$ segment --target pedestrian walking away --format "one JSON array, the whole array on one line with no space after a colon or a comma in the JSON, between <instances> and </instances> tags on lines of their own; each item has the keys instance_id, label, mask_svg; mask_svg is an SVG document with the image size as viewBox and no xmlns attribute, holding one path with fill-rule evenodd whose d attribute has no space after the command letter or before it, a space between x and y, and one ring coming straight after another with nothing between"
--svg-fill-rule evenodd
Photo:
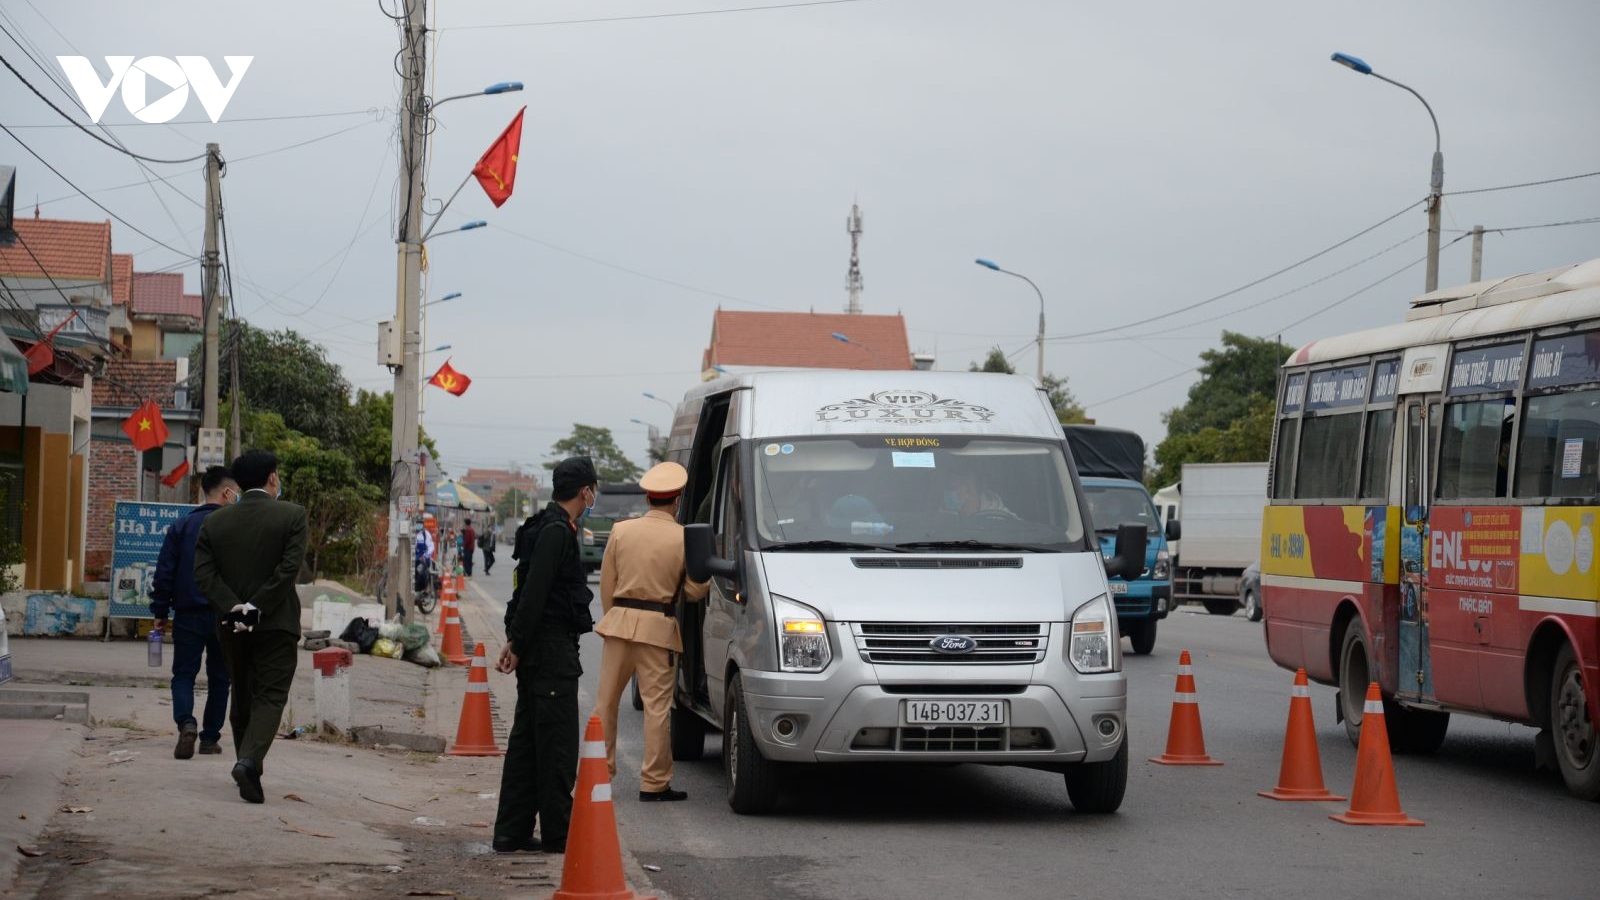
<instances>
[{"instance_id":1,"label":"pedestrian walking away","mask_svg":"<svg viewBox=\"0 0 1600 900\"><path fill-rule=\"evenodd\" d=\"M577 535L577 520L595 505L599 481L588 457L572 457L559 462L552 474L552 501L518 529L514 545L513 597L505 613L507 643L498 657L497 671L517 676L517 700L513 725L508 739L492 845L498 853L540 849L552 853L565 853L578 763L579 723L577 697L580 668L578 637L594 628L589 606L593 598L580 557ZM532 837L537 822L541 840Z\"/></svg>"},{"instance_id":2,"label":"pedestrian walking away","mask_svg":"<svg viewBox=\"0 0 1600 900\"><path fill-rule=\"evenodd\" d=\"M201 526L195 553L195 582L220 618L219 635L233 685L230 721L237 761L231 772L242 799L254 803L265 802L261 781L266 757L279 726L297 663L297 643L300 636L301 610L295 584L306 554L307 518L304 508L282 500L276 456L265 450L250 450L234 461L231 475L243 493L236 504L214 511Z\"/></svg>"},{"instance_id":3,"label":"pedestrian walking away","mask_svg":"<svg viewBox=\"0 0 1600 900\"><path fill-rule=\"evenodd\" d=\"M230 679L217 632L215 612L195 582L195 552L201 526L211 513L237 500L240 490L226 468L212 465L203 475L200 484L206 501L166 531L150 590L150 606L156 630L169 631L174 649L171 684L173 716L180 732L173 756L178 759L191 759L194 754L198 737L200 754L221 754L220 735L227 714ZM194 714L194 687L203 659L207 675L206 701L201 722L197 723Z\"/></svg>"},{"instance_id":4,"label":"pedestrian walking away","mask_svg":"<svg viewBox=\"0 0 1600 900\"><path fill-rule=\"evenodd\" d=\"M471 519L466 519L461 534L461 555L464 575L471 577L473 572L473 559L477 545L477 536L472 526Z\"/></svg>"},{"instance_id":5,"label":"pedestrian walking away","mask_svg":"<svg viewBox=\"0 0 1600 900\"><path fill-rule=\"evenodd\" d=\"M676 519L688 472L678 463L666 462L654 466L638 482L646 493L650 509L643 517L614 524L602 561L600 586L603 615L595 630L604 639L596 711L603 723L608 767L613 778L616 772L616 733L619 701L630 678L636 678L644 709L644 758L640 772L640 801L675 801L687 799L687 792L671 788L670 714L673 701L673 654L683 650L675 606L679 600L696 601L706 597L710 583L688 581L685 574L683 527Z\"/></svg>"},{"instance_id":6,"label":"pedestrian walking away","mask_svg":"<svg viewBox=\"0 0 1600 900\"><path fill-rule=\"evenodd\" d=\"M480 537L480 546L484 560L483 569L485 576L490 574L495 561L495 553L498 536L498 525L490 525Z\"/></svg>"}]
</instances>

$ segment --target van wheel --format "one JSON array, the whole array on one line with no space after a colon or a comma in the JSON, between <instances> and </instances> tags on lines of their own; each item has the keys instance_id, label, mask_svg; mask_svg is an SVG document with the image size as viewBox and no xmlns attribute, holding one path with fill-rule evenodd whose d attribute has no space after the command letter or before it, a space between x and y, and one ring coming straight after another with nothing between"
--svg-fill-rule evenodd
<instances>
[{"instance_id":1,"label":"van wheel","mask_svg":"<svg viewBox=\"0 0 1600 900\"><path fill-rule=\"evenodd\" d=\"M1263 611L1257 590L1247 590L1244 597L1243 607L1248 620L1252 622L1259 622L1263 617Z\"/></svg>"},{"instance_id":2,"label":"van wheel","mask_svg":"<svg viewBox=\"0 0 1600 900\"><path fill-rule=\"evenodd\" d=\"M675 703L670 712L670 749L672 759L676 761L697 761L703 757L707 724L696 712Z\"/></svg>"},{"instance_id":3,"label":"van wheel","mask_svg":"<svg viewBox=\"0 0 1600 900\"><path fill-rule=\"evenodd\" d=\"M728 803L735 812L742 815L757 815L771 812L776 806L779 787L778 765L763 757L751 731L743 695L741 676L735 674L731 680L726 702L723 748L723 759L728 782Z\"/></svg>"},{"instance_id":4,"label":"van wheel","mask_svg":"<svg viewBox=\"0 0 1600 900\"><path fill-rule=\"evenodd\" d=\"M1231 598L1223 599L1207 599L1202 602L1210 614L1221 616L1231 616L1239 607L1238 600Z\"/></svg>"},{"instance_id":5,"label":"van wheel","mask_svg":"<svg viewBox=\"0 0 1600 900\"><path fill-rule=\"evenodd\" d=\"M1132 651L1135 655L1146 655L1152 652L1156 642L1157 627L1158 623L1153 617L1129 623L1127 633L1131 641Z\"/></svg>"},{"instance_id":6,"label":"van wheel","mask_svg":"<svg viewBox=\"0 0 1600 900\"><path fill-rule=\"evenodd\" d=\"M1080 763L1072 767L1064 776L1069 799L1077 812L1087 814L1107 814L1118 810L1124 798L1127 782L1129 753L1127 741L1125 737L1115 756L1107 761L1095 763Z\"/></svg>"},{"instance_id":7,"label":"van wheel","mask_svg":"<svg viewBox=\"0 0 1600 900\"><path fill-rule=\"evenodd\" d=\"M1558 766L1570 793L1581 799L1592 800L1600 799L1600 750L1597 746L1597 728L1590 713L1581 671L1572 647L1564 644L1556 657L1550 691L1550 724Z\"/></svg>"}]
</instances>

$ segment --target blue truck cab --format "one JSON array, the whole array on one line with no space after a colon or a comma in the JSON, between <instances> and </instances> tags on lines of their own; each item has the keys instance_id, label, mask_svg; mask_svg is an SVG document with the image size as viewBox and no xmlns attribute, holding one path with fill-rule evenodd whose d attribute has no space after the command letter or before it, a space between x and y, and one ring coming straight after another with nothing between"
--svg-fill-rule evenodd
<instances>
[{"instance_id":1,"label":"blue truck cab","mask_svg":"<svg viewBox=\"0 0 1600 900\"><path fill-rule=\"evenodd\" d=\"M1172 575L1168 541L1180 538L1176 520L1164 529L1150 494L1142 482L1145 453L1143 440L1134 432L1098 426L1064 425L1063 429L1087 501L1089 516L1104 556L1113 557L1117 529L1122 524L1137 523L1145 526L1149 535L1143 576L1131 581L1115 579L1110 582L1120 633L1130 639L1134 654L1149 654L1155 645L1158 622L1166 617L1171 609Z\"/></svg>"}]
</instances>

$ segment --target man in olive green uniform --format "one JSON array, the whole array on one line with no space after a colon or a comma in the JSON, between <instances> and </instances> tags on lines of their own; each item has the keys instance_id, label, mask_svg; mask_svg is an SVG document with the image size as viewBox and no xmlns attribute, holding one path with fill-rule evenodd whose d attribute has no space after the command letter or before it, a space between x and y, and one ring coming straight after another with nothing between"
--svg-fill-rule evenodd
<instances>
[{"instance_id":1,"label":"man in olive green uniform","mask_svg":"<svg viewBox=\"0 0 1600 900\"><path fill-rule=\"evenodd\" d=\"M517 675L517 704L504 762L498 810L493 833L493 849L505 853L529 850L565 853L579 750L578 679L582 672L577 638L594 627L589 607L592 600L577 541L577 520L593 506L599 489L595 469L587 457L563 459L552 472L552 501L518 530L515 545L514 595L506 610L506 643L496 664L499 672ZM531 837L537 819L542 841Z\"/></svg>"},{"instance_id":2,"label":"man in olive green uniform","mask_svg":"<svg viewBox=\"0 0 1600 900\"><path fill-rule=\"evenodd\" d=\"M264 759L277 732L297 664L297 644L301 631L301 610L295 583L305 556L307 541L307 514L301 506L280 500L281 486L274 454L252 449L234 461L231 475L243 493L237 502L213 512L203 523L195 546L194 580L219 617L219 636L233 685L230 720L237 761L231 772L242 799L254 803L265 802L261 779Z\"/></svg>"},{"instance_id":3,"label":"man in olive green uniform","mask_svg":"<svg viewBox=\"0 0 1600 900\"><path fill-rule=\"evenodd\" d=\"M664 462L652 468L638 481L652 507L643 517L615 524L602 561L601 594L603 616L595 631L604 638L596 711L604 725L608 767L615 776L617 715L621 695L630 677L636 677L643 703L645 743L639 793L640 801L675 801L687 799L687 792L671 788L670 713L673 701L673 654L683 649L675 612L676 599L699 600L708 593L709 584L690 582L685 577L683 527L675 520L688 472L678 463Z\"/></svg>"}]
</instances>

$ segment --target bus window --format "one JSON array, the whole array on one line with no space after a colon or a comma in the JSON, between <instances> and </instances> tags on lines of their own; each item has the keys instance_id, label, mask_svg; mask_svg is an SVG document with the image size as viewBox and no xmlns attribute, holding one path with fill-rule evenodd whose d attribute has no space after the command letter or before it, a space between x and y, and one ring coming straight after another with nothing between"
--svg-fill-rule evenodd
<instances>
[{"instance_id":1,"label":"bus window","mask_svg":"<svg viewBox=\"0 0 1600 900\"><path fill-rule=\"evenodd\" d=\"M1395 415L1395 409L1368 412L1368 422L1362 459L1362 481L1359 496L1363 498L1387 498Z\"/></svg>"},{"instance_id":2,"label":"bus window","mask_svg":"<svg viewBox=\"0 0 1600 900\"><path fill-rule=\"evenodd\" d=\"M1587 390L1528 398L1518 450L1516 492L1517 497L1595 497L1597 490L1597 464L1600 460L1600 390Z\"/></svg>"},{"instance_id":3,"label":"bus window","mask_svg":"<svg viewBox=\"0 0 1600 900\"><path fill-rule=\"evenodd\" d=\"M1295 450L1298 440L1300 419L1285 418L1280 420L1278 431L1275 459L1272 469L1272 496L1277 499L1290 498Z\"/></svg>"},{"instance_id":4,"label":"bus window","mask_svg":"<svg viewBox=\"0 0 1600 900\"><path fill-rule=\"evenodd\" d=\"M1354 450L1359 444L1361 417L1358 413L1310 417L1302 420L1303 433L1296 474L1294 496L1303 499L1329 499L1352 498L1356 496L1358 462Z\"/></svg>"},{"instance_id":5,"label":"bus window","mask_svg":"<svg viewBox=\"0 0 1600 900\"><path fill-rule=\"evenodd\" d=\"M1437 496L1441 499L1495 498L1507 496L1509 450L1515 418L1515 402L1510 397L1479 401L1450 403L1447 408L1438 458Z\"/></svg>"}]
</instances>

